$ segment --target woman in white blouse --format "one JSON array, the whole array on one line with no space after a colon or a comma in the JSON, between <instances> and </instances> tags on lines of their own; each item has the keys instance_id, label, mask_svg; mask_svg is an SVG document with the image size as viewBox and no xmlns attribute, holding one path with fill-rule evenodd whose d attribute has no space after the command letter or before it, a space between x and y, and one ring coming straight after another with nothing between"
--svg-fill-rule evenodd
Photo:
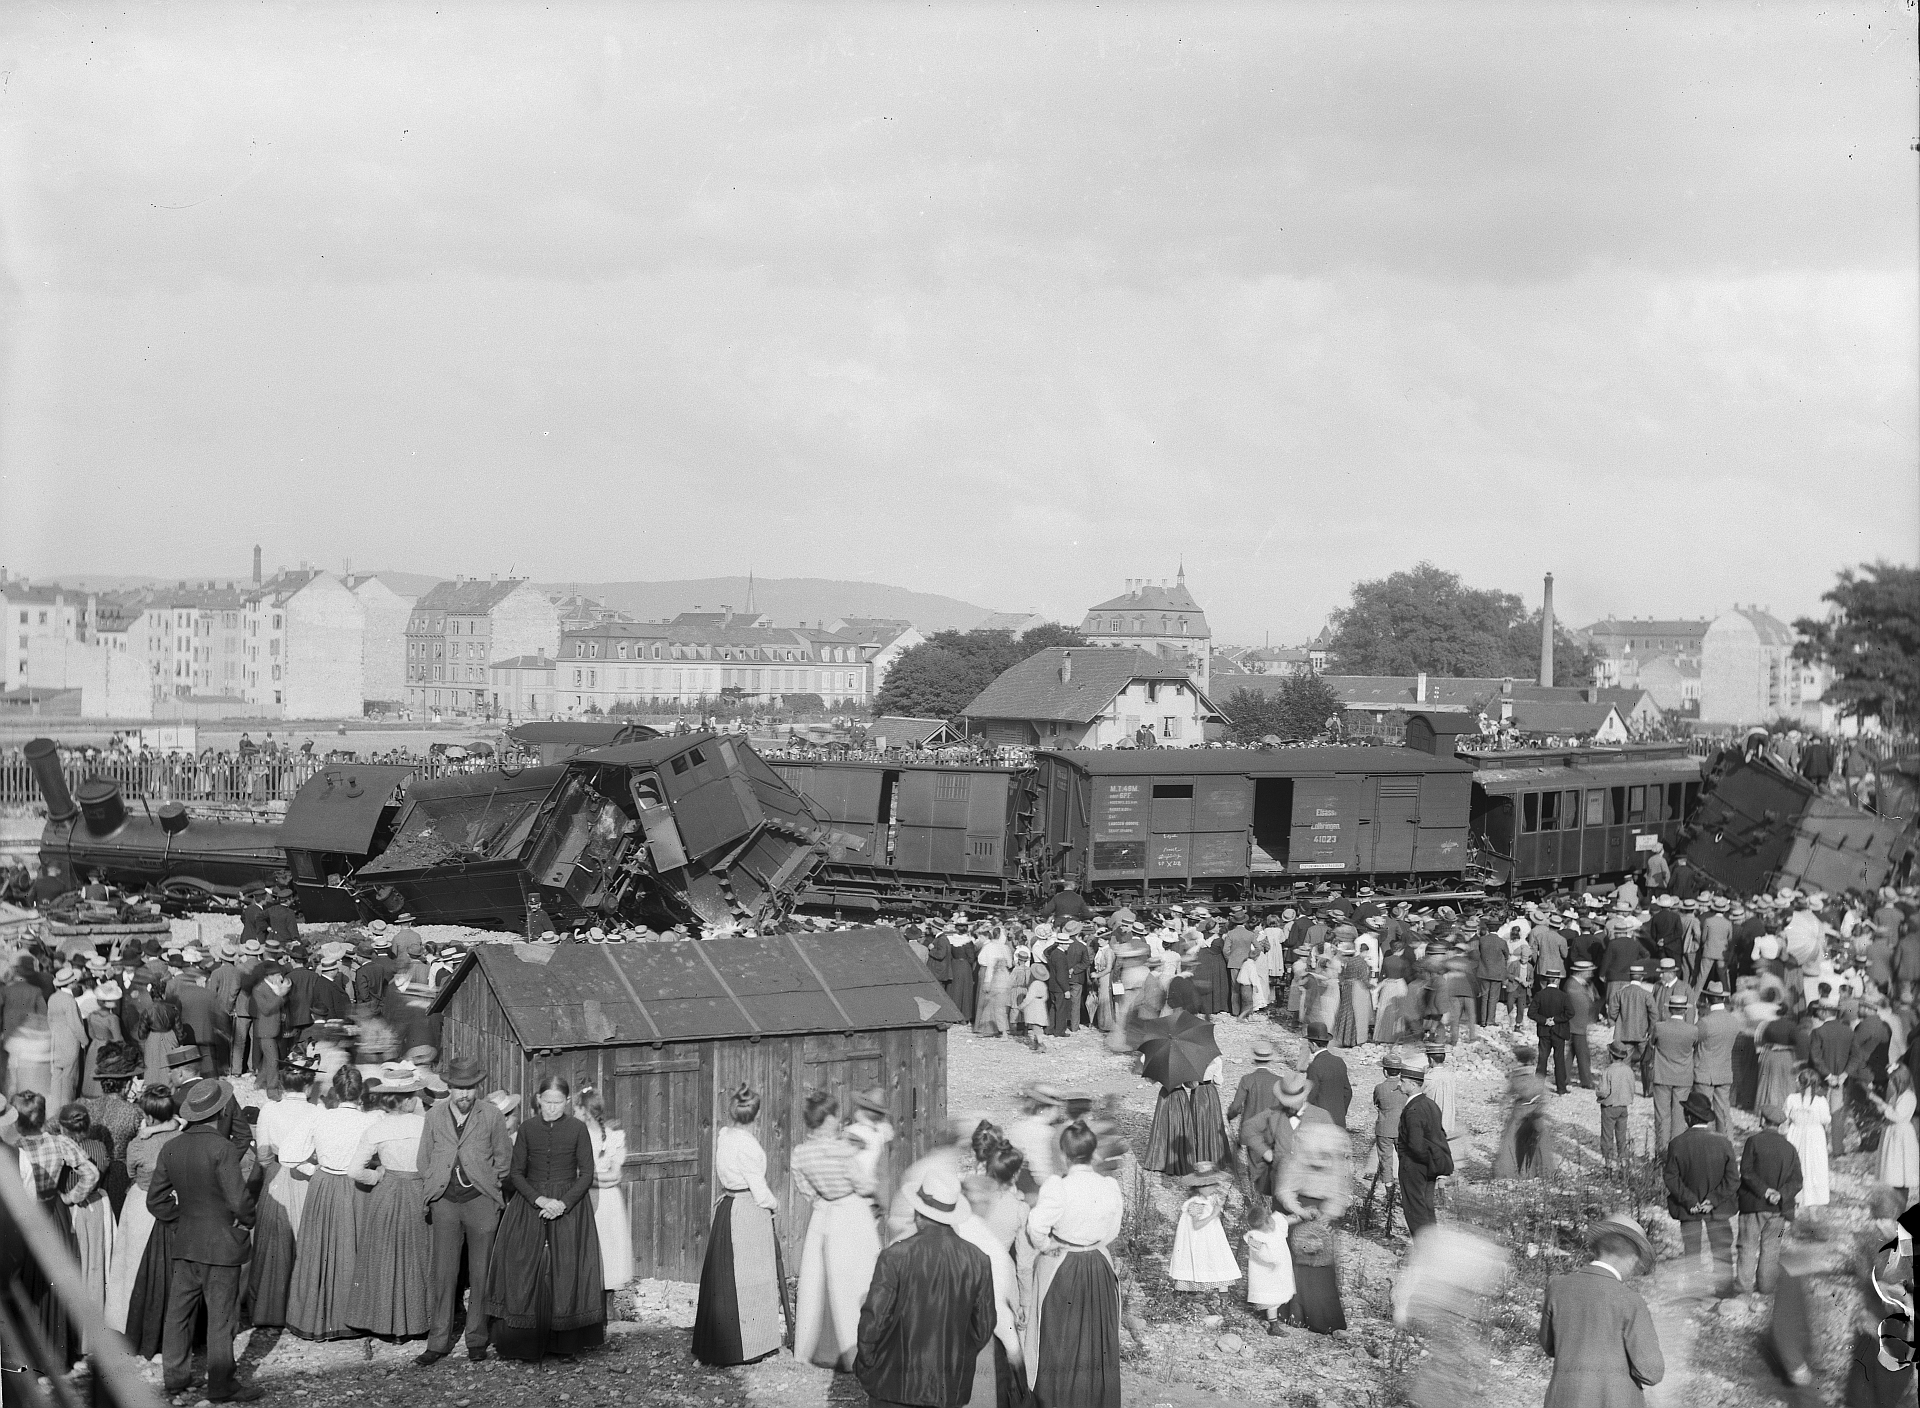
<instances>
[{"instance_id":1,"label":"woman in white blouse","mask_svg":"<svg viewBox=\"0 0 1920 1408\"><path fill-rule=\"evenodd\" d=\"M758 1094L744 1083L733 1092L728 1107L733 1124L716 1135L712 1175L721 1192L715 1207L701 1277L692 1348L697 1360L717 1367L750 1362L776 1352L791 1334L791 1321L784 1293L785 1279L773 1217L780 1204L766 1181L766 1154L751 1130L762 1105Z\"/></svg>"},{"instance_id":2,"label":"woman in white blouse","mask_svg":"<svg viewBox=\"0 0 1920 1408\"><path fill-rule=\"evenodd\" d=\"M377 1114L362 1130L350 1164L354 1181L372 1192L362 1200L357 1230L360 1244L348 1303L347 1325L391 1340L425 1336L432 1328L431 1238L417 1157L425 1125L421 1094L426 1084L411 1062L383 1062L370 1100Z\"/></svg>"},{"instance_id":3,"label":"woman in white blouse","mask_svg":"<svg viewBox=\"0 0 1920 1408\"><path fill-rule=\"evenodd\" d=\"M287 1326L306 1339L350 1338L359 1333L348 1325L349 1303L354 1283L359 1222L367 1195L351 1175L363 1132L380 1116L359 1106L364 1082L358 1067L347 1065L337 1069L323 1099L326 1110L289 1134L278 1153L281 1166L310 1174L307 1198L297 1230L297 1253L287 1311Z\"/></svg>"},{"instance_id":4,"label":"woman in white blouse","mask_svg":"<svg viewBox=\"0 0 1920 1408\"><path fill-rule=\"evenodd\" d=\"M1027 1309L1026 1360L1031 1388L1046 1408L1120 1408L1120 1295L1109 1247L1122 1230L1123 1200L1119 1185L1091 1168L1098 1148L1098 1138L1083 1121L1076 1121L1063 1129L1059 1143L1069 1171L1045 1182L1027 1222L1025 1236L1037 1254L1032 1303Z\"/></svg>"},{"instance_id":5,"label":"woman in white blouse","mask_svg":"<svg viewBox=\"0 0 1920 1408\"><path fill-rule=\"evenodd\" d=\"M633 1277L632 1233L623 1184L627 1147L626 1135L620 1125L607 1120L604 1103L598 1091L592 1085L583 1085L575 1097L577 1115L587 1128L595 1164L594 1185L589 1195L601 1251L603 1285L607 1295L608 1320L612 1320L612 1292L626 1285Z\"/></svg>"}]
</instances>

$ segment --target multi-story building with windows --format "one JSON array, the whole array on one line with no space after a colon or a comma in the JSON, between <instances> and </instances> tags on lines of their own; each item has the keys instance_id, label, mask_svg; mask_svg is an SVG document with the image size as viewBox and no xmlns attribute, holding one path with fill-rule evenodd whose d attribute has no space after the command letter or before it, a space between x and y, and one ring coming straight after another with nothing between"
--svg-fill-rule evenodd
<instances>
[{"instance_id":1,"label":"multi-story building with windows","mask_svg":"<svg viewBox=\"0 0 1920 1408\"><path fill-rule=\"evenodd\" d=\"M616 704L642 704L652 701L695 702L737 691L740 696L771 702L791 695L817 695L832 708L864 709L872 694L872 658L881 647L852 633L818 628L738 624L741 619L714 613L686 613L670 622L605 622L566 633L562 640L553 687L559 713L610 712Z\"/></svg>"},{"instance_id":2,"label":"multi-story building with windows","mask_svg":"<svg viewBox=\"0 0 1920 1408\"><path fill-rule=\"evenodd\" d=\"M406 704L413 710L478 714L495 713L490 663L519 656L556 653L560 643L559 610L551 599L525 579L473 579L440 583L415 602L406 629Z\"/></svg>"},{"instance_id":3,"label":"multi-story building with windows","mask_svg":"<svg viewBox=\"0 0 1920 1408\"><path fill-rule=\"evenodd\" d=\"M1183 565L1173 584L1142 579L1128 580L1126 593L1090 608L1080 630L1092 645L1146 650L1182 666L1204 691L1210 683L1211 632L1203 611L1185 585Z\"/></svg>"}]
</instances>

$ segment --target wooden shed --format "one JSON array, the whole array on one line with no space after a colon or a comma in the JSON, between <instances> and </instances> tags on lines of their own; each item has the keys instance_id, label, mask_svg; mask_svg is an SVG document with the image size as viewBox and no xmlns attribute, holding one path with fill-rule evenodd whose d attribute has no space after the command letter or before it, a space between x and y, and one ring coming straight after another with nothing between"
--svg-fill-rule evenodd
<instances>
[{"instance_id":1,"label":"wooden shed","mask_svg":"<svg viewBox=\"0 0 1920 1408\"><path fill-rule=\"evenodd\" d=\"M808 1091L831 1090L848 1114L853 1091L884 1086L898 1132L886 1169L894 1176L927 1150L946 1117L946 1032L961 1016L895 929L869 928L825 934L633 944L477 944L433 1005L444 1017L443 1045L450 1055L476 1055L487 1067L490 1087L526 1094L551 1071L596 1087L628 1139L625 1191L632 1224L636 1276L697 1281L715 1194L712 1173L713 1140L735 1088L745 1081L762 1095L763 1108L754 1130L768 1154L770 1184L783 1203L776 1217L789 1268L797 1267L808 1211L787 1177L790 1150L805 1133L801 1112Z\"/></svg>"}]
</instances>

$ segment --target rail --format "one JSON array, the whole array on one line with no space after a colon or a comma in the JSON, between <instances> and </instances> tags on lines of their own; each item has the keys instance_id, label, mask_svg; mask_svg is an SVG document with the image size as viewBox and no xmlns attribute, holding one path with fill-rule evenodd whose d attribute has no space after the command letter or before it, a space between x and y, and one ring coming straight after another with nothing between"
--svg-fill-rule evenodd
<instances>
[{"instance_id":1,"label":"rail","mask_svg":"<svg viewBox=\"0 0 1920 1408\"><path fill-rule=\"evenodd\" d=\"M89 778L104 778L119 784L125 796L214 806L259 808L290 801L299 788L325 766L354 759L299 756L264 761L229 758L146 757L107 755L90 760L72 757L63 761L63 770L70 792ZM15 751L0 757L0 806L34 806L43 800L26 759ZM412 766L417 776L434 777L492 767L494 759L453 759L415 756L393 760Z\"/></svg>"},{"instance_id":2,"label":"rail","mask_svg":"<svg viewBox=\"0 0 1920 1408\"><path fill-rule=\"evenodd\" d=\"M0 1175L0 1222L12 1224L19 1234L20 1266L0 1296L0 1372L7 1374L6 1402L24 1408L83 1408L106 1403L114 1408L164 1408L163 1400L144 1377L121 1336L108 1327L101 1307L88 1295L78 1267L48 1217L12 1170ZM40 1314L23 1287L29 1270L48 1286L45 1295L56 1296L88 1349L91 1386L77 1387L68 1380L69 1365L62 1363L40 1328Z\"/></svg>"}]
</instances>

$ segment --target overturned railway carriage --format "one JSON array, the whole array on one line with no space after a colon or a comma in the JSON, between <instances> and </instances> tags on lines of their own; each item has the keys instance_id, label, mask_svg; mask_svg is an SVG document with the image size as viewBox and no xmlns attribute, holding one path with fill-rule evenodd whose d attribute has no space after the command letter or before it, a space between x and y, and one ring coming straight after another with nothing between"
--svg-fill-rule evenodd
<instances>
[{"instance_id":1,"label":"overturned railway carriage","mask_svg":"<svg viewBox=\"0 0 1920 1408\"><path fill-rule=\"evenodd\" d=\"M534 899L561 928L608 922L765 922L776 917L828 852L833 840L815 813L748 748L709 733L631 743L581 754L563 765L460 775L414 784L389 846L360 869L353 881L382 910L495 929L520 928Z\"/></svg>"},{"instance_id":2,"label":"overturned railway carriage","mask_svg":"<svg viewBox=\"0 0 1920 1408\"><path fill-rule=\"evenodd\" d=\"M114 783L91 778L69 797L53 743L28 748L50 813L40 841L42 861L63 863L80 880L96 878L196 907L237 896L250 884L289 880L302 916L312 923L411 914L421 922L521 930L533 897L561 927L598 923L763 922L781 915L820 862L863 843L838 835L748 747L710 734L644 740L578 754L563 763L421 779L405 766L337 764L321 770L296 793L283 819L216 820L191 815L176 802L130 809Z\"/></svg>"},{"instance_id":3,"label":"overturned railway carriage","mask_svg":"<svg viewBox=\"0 0 1920 1408\"><path fill-rule=\"evenodd\" d=\"M1916 850L1914 822L1864 812L1765 759L1748 762L1735 757L1720 765L1700 808L1690 816L1684 842L1685 853L1696 870L1739 894L1788 886L1836 893L1907 882L1914 869Z\"/></svg>"}]
</instances>

